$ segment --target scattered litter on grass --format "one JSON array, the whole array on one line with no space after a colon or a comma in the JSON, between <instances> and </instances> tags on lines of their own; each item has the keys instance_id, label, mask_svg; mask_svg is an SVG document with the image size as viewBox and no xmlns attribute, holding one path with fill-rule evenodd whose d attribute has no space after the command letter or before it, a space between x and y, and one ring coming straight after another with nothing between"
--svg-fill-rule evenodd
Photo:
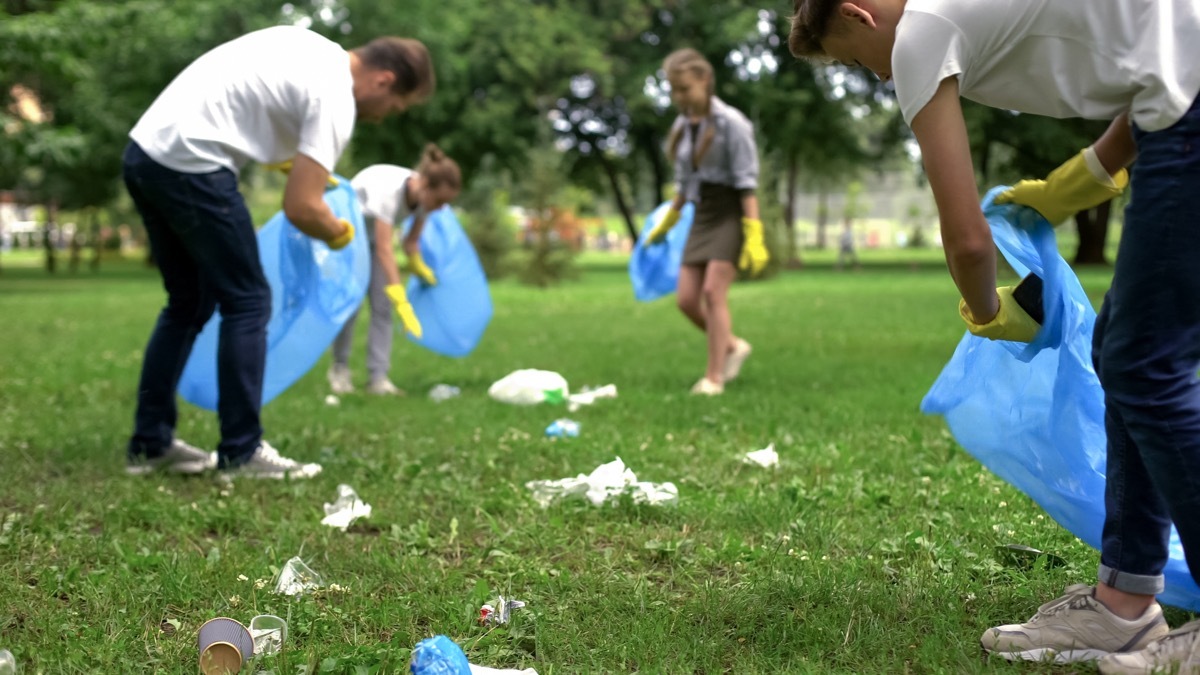
<instances>
[{"instance_id":1,"label":"scattered litter on grass","mask_svg":"<svg viewBox=\"0 0 1200 675\"><path fill-rule=\"evenodd\" d=\"M436 384L429 392L428 397L435 402L442 402L459 396L462 393L459 387L446 384Z\"/></svg>"},{"instance_id":2,"label":"scattered litter on grass","mask_svg":"<svg viewBox=\"0 0 1200 675\"><path fill-rule=\"evenodd\" d=\"M272 655L278 653L282 648L287 636L287 622L280 617L272 615L260 615L255 617L250 621L249 629L253 642L255 655Z\"/></svg>"},{"instance_id":3,"label":"scattered litter on grass","mask_svg":"<svg viewBox=\"0 0 1200 675\"><path fill-rule=\"evenodd\" d=\"M327 406L337 406L340 404L340 400L336 395L330 394L325 397L324 401Z\"/></svg>"},{"instance_id":4,"label":"scattered litter on grass","mask_svg":"<svg viewBox=\"0 0 1200 675\"><path fill-rule=\"evenodd\" d=\"M494 603L485 604L480 608L479 623L485 625L490 625L507 624L513 611L527 606L524 601L516 600L506 600L503 596L499 596L497 601Z\"/></svg>"},{"instance_id":5,"label":"scattered litter on grass","mask_svg":"<svg viewBox=\"0 0 1200 675\"><path fill-rule=\"evenodd\" d=\"M497 669L469 663L463 651L454 641L442 634L419 642L413 650L410 668L412 675L538 675L536 670L531 668L522 670L510 669Z\"/></svg>"},{"instance_id":6,"label":"scattered litter on grass","mask_svg":"<svg viewBox=\"0 0 1200 675\"><path fill-rule=\"evenodd\" d=\"M494 383L489 389L489 396L498 401L518 405L535 405L545 402L555 404L563 404L569 393L568 384L560 374L554 372L534 369L524 369L515 371Z\"/></svg>"},{"instance_id":7,"label":"scattered litter on grass","mask_svg":"<svg viewBox=\"0 0 1200 675\"><path fill-rule=\"evenodd\" d=\"M545 436L558 438L563 437L578 437L580 432L580 426L578 422L568 419L563 418L557 420L548 426L545 431Z\"/></svg>"},{"instance_id":8,"label":"scattered litter on grass","mask_svg":"<svg viewBox=\"0 0 1200 675\"><path fill-rule=\"evenodd\" d=\"M544 507L560 499L583 498L597 506L609 501L615 501L621 494L630 494L635 503L653 505L664 505L678 503L678 489L672 482L658 483L638 481L634 472L626 467L619 457L613 461L599 466L589 474L580 474L572 479L528 481L525 486L532 491L534 500Z\"/></svg>"},{"instance_id":9,"label":"scattered litter on grass","mask_svg":"<svg viewBox=\"0 0 1200 675\"><path fill-rule=\"evenodd\" d=\"M352 487L342 483L338 488L338 495L334 503L324 503L325 516L320 523L345 531L355 519L369 517L373 508L361 500Z\"/></svg>"},{"instance_id":10,"label":"scattered litter on grass","mask_svg":"<svg viewBox=\"0 0 1200 675\"><path fill-rule=\"evenodd\" d=\"M573 413L583 406L592 405L596 400L608 398L617 398L617 388L615 384L609 384L604 386L593 389L594 388L585 387L580 391L575 394L568 396L568 410Z\"/></svg>"},{"instance_id":11,"label":"scattered litter on grass","mask_svg":"<svg viewBox=\"0 0 1200 675\"><path fill-rule=\"evenodd\" d=\"M773 442L765 448L759 450L746 453L743 459L743 463L750 464L755 464L764 468L777 468L779 464L779 457Z\"/></svg>"},{"instance_id":12,"label":"scattered litter on grass","mask_svg":"<svg viewBox=\"0 0 1200 675\"><path fill-rule=\"evenodd\" d=\"M284 595L293 596L307 593L319 589L324 585L321 576L310 568L297 556L287 561L280 573L275 592Z\"/></svg>"}]
</instances>

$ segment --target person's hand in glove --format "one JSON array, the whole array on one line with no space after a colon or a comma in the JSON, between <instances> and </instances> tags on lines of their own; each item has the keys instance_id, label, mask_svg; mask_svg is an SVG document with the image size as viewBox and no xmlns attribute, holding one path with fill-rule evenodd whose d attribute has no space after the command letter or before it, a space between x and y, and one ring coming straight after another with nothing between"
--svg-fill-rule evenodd
<instances>
[{"instance_id":1,"label":"person's hand in glove","mask_svg":"<svg viewBox=\"0 0 1200 675\"><path fill-rule=\"evenodd\" d=\"M1121 194L1130 181L1125 168L1110 176L1097 157L1092 147L1088 147L1050 173L1045 180L1023 180L996 197L995 204L1016 203L1034 208L1053 225L1058 225L1079 211L1092 208Z\"/></svg>"},{"instance_id":2,"label":"person's hand in glove","mask_svg":"<svg viewBox=\"0 0 1200 675\"><path fill-rule=\"evenodd\" d=\"M279 171L285 175L289 175L293 167L293 160L285 160L287 161L271 164L262 165L269 170L274 170ZM331 174L327 177L327 190L338 186L341 182Z\"/></svg>"},{"instance_id":3,"label":"person's hand in glove","mask_svg":"<svg viewBox=\"0 0 1200 675\"><path fill-rule=\"evenodd\" d=\"M663 216L647 236L646 240L651 245L660 243L665 240L668 233L678 222L680 218L680 212L672 204Z\"/></svg>"},{"instance_id":4,"label":"person's hand in glove","mask_svg":"<svg viewBox=\"0 0 1200 675\"><path fill-rule=\"evenodd\" d=\"M427 285L431 286L435 286L438 282L436 275L423 259L421 255L418 241L412 240L406 240L403 246L411 271Z\"/></svg>"},{"instance_id":5,"label":"person's hand in glove","mask_svg":"<svg viewBox=\"0 0 1200 675\"><path fill-rule=\"evenodd\" d=\"M1018 303L1013 296L1014 287L1001 287L996 290L999 301L999 309L995 317L986 323L977 323L965 301L960 299L959 312L971 333L977 336L993 340L1001 340L1028 343L1034 339L1041 327Z\"/></svg>"},{"instance_id":6,"label":"person's hand in glove","mask_svg":"<svg viewBox=\"0 0 1200 675\"><path fill-rule=\"evenodd\" d=\"M422 337L422 328L413 308L409 301L403 284L390 284L385 287L385 292L392 303L405 331L409 333L418 339Z\"/></svg>"},{"instance_id":7,"label":"person's hand in glove","mask_svg":"<svg viewBox=\"0 0 1200 675\"><path fill-rule=\"evenodd\" d=\"M326 240L326 242L330 249L339 250L348 245L353 239L355 235L355 229L351 223L345 219L339 219L338 223L345 227L340 234Z\"/></svg>"},{"instance_id":8,"label":"person's hand in glove","mask_svg":"<svg viewBox=\"0 0 1200 675\"><path fill-rule=\"evenodd\" d=\"M742 218L743 244L738 263L739 270L748 271L753 278L760 275L769 261L770 256L765 244L763 224L758 218Z\"/></svg>"}]
</instances>

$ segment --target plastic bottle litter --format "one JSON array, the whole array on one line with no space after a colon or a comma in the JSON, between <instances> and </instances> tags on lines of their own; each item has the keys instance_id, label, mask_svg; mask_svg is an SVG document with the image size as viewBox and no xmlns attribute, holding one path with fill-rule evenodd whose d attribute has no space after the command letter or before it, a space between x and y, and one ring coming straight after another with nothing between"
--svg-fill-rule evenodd
<instances>
[{"instance_id":1,"label":"plastic bottle litter","mask_svg":"<svg viewBox=\"0 0 1200 675\"><path fill-rule=\"evenodd\" d=\"M568 395L568 411L573 412L586 405L592 405L596 400L608 398L617 398L617 389L615 384L610 384L593 389L585 386L579 393Z\"/></svg>"},{"instance_id":2,"label":"plastic bottle litter","mask_svg":"<svg viewBox=\"0 0 1200 675\"><path fill-rule=\"evenodd\" d=\"M449 638L443 635L439 635L421 641L416 645L412 653L410 668L413 675L469 675L471 671L469 662L461 648Z\"/></svg>"},{"instance_id":3,"label":"plastic bottle litter","mask_svg":"<svg viewBox=\"0 0 1200 675\"><path fill-rule=\"evenodd\" d=\"M618 456L614 461L599 466L589 474L580 474L573 478L530 481L525 486L532 491L533 497L543 508L558 500L574 498L583 498L597 506L610 501L614 502L623 494L629 493L635 503L651 505L667 505L678 503L678 489L672 482L658 483L639 481L633 471L627 468Z\"/></svg>"},{"instance_id":4,"label":"plastic bottle litter","mask_svg":"<svg viewBox=\"0 0 1200 675\"><path fill-rule=\"evenodd\" d=\"M750 464L755 464L764 468L777 468L779 464L779 457L773 442L765 448L760 450L749 452L743 457L743 463Z\"/></svg>"},{"instance_id":5,"label":"plastic bottle litter","mask_svg":"<svg viewBox=\"0 0 1200 675\"><path fill-rule=\"evenodd\" d=\"M6 649L0 649L0 675L16 675L16 660L12 653Z\"/></svg>"},{"instance_id":6,"label":"plastic bottle litter","mask_svg":"<svg viewBox=\"0 0 1200 675\"><path fill-rule=\"evenodd\" d=\"M580 432L580 426L578 422L568 419L563 418L557 420L548 426L545 431L545 436L558 438L561 437L578 437Z\"/></svg>"},{"instance_id":7,"label":"plastic bottle litter","mask_svg":"<svg viewBox=\"0 0 1200 675\"><path fill-rule=\"evenodd\" d=\"M562 376L555 372L531 369L525 369L513 372L491 385L488 392L491 397L500 402L518 405L536 405L544 402L558 404L564 403L569 394L568 384Z\"/></svg>"},{"instance_id":8,"label":"plastic bottle litter","mask_svg":"<svg viewBox=\"0 0 1200 675\"><path fill-rule=\"evenodd\" d=\"M291 596L303 594L322 588L324 584L322 577L306 565L300 557L294 557L287 561L281 570L275 593Z\"/></svg>"},{"instance_id":9,"label":"plastic bottle litter","mask_svg":"<svg viewBox=\"0 0 1200 675\"><path fill-rule=\"evenodd\" d=\"M372 511L372 507L361 500L352 487L342 483L338 488L338 495L334 503L324 503L325 516L320 523L345 531L352 522L359 518L369 517Z\"/></svg>"},{"instance_id":10,"label":"plastic bottle litter","mask_svg":"<svg viewBox=\"0 0 1200 675\"><path fill-rule=\"evenodd\" d=\"M485 625L507 624L514 610L522 608L526 606L525 601L515 600L506 600L503 596L499 596L497 601L493 604L485 604L480 608L479 623Z\"/></svg>"},{"instance_id":11,"label":"plastic bottle litter","mask_svg":"<svg viewBox=\"0 0 1200 675\"><path fill-rule=\"evenodd\" d=\"M280 617L272 615L260 615L253 618L250 623L249 629L253 642L255 655L273 655L280 651L287 638L287 622Z\"/></svg>"},{"instance_id":12,"label":"plastic bottle litter","mask_svg":"<svg viewBox=\"0 0 1200 675\"><path fill-rule=\"evenodd\" d=\"M446 384L436 384L429 392L428 397L435 402L440 402L458 397L462 392L459 387Z\"/></svg>"}]
</instances>

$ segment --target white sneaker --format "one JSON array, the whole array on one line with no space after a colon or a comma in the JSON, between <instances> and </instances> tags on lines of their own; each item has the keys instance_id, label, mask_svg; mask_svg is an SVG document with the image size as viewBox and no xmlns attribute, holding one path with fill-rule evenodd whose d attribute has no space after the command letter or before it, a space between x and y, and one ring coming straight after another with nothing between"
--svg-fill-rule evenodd
<instances>
[{"instance_id":1,"label":"white sneaker","mask_svg":"<svg viewBox=\"0 0 1200 675\"><path fill-rule=\"evenodd\" d=\"M404 396L407 393L397 387L386 377L371 379L366 389L367 393L378 395Z\"/></svg>"},{"instance_id":2,"label":"white sneaker","mask_svg":"<svg viewBox=\"0 0 1200 675\"><path fill-rule=\"evenodd\" d=\"M265 441L261 441L259 446L247 462L238 466L225 470L224 474L231 477L240 477L281 479L288 477L295 479L310 478L319 474L322 470L321 465L314 463L302 464L292 459L281 456L276 449L271 446Z\"/></svg>"},{"instance_id":3,"label":"white sneaker","mask_svg":"<svg viewBox=\"0 0 1200 675\"><path fill-rule=\"evenodd\" d=\"M711 381L707 377L703 377L691 388L691 394L696 395L714 396L723 394L724 389L723 384Z\"/></svg>"},{"instance_id":4,"label":"white sneaker","mask_svg":"<svg viewBox=\"0 0 1200 675\"><path fill-rule=\"evenodd\" d=\"M986 651L1011 661L1045 661L1059 664L1095 660L1113 653L1140 650L1167 633L1168 628L1159 605L1155 603L1138 619L1126 620L1114 614L1094 596L1095 587L1080 584L1067 587L1064 596L1042 605L1028 623L991 627L981 638L981 645Z\"/></svg>"},{"instance_id":5,"label":"white sneaker","mask_svg":"<svg viewBox=\"0 0 1200 675\"><path fill-rule=\"evenodd\" d=\"M335 364L330 367L327 375L329 383L334 394L347 394L354 392L354 387L351 381L351 374L348 366Z\"/></svg>"},{"instance_id":6,"label":"white sneaker","mask_svg":"<svg viewBox=\"0 0 1200 675\"><path fill-rule=\"evenodd\" d=\"M740 338L735 338L731 351L727 354L723 374L723 380L727 383L737 378L744 363L752 352L752 346L746 341Z\"/></svg>"},{"instance_id":7,"label":"white sneaker","mask_svg":"<svg viewBox=\"0 0 1200 675\"><path fill-rule=\"evenodd\" d=\"M1200 675L1200 620L1190 622L1171 632L1139 651L1127 653L1111 654L1101 659L1098 664L1101 675L1150 675L1154 673L1171 673L1181 675Z\"/></svg>"},{"instance_id":8,"label":"white sneaker","mask_svg":"<svg viewBox=\"0 0 1200 675\"><path fill-rule=\"evenodd\" d=\"M128 456L125 471L128 475L144 475L160 471L181 474L197 474L217 468L216 453L204 451L178 439L174 439L161 457L151 458L139 456Z\"/></svg>"}]
</instances>

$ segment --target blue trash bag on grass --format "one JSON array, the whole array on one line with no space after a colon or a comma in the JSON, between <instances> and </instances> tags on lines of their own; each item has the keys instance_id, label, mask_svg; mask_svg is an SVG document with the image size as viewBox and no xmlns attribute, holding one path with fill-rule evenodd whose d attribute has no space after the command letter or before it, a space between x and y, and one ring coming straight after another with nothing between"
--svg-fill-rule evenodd
<instances>
[{"instance_id":1,"label":"blue trash bag on grass","mask_svg":"<svg viewBox=\"0 0 1200 675\"><path fill-rule=\"evenodd\" d=\"M685 247L694 217L694 206L690 201L684 205L677 224L667 235L665 242L654 245L647 245L646 238L670 206L670 202L664 202L645 219L642 231L633 251L629 264L629 271L636 299L644 303L675 292Z\"/></svg>"},{"instance_id":2,"label":"blue trash bag on grass","mask_svg":"<svg viewBox=\"0 0 1200 675\"><path fill-rule=\"evenodd\" d=\"M337 175L339 185L326 191L323 198L337 217L349 220L355 228L355 237L349 245L338 251L331 250L325 243L301 233L280 211L257 233L260 260L271 291L271 315L267 328L267 348L262 401L264 405L284 391L313 367L366 295L370 272L369 233L364 231L362 213L350 181ZM218 402L217 357L220 317L219 308L198 336L179 382L178 391L184 399L200 407L215 410Z\"/></svg>"},{"instance_id":3,"label":"blue trash bag on grass","mask_svg":"<svg viewBox=\"0 0 1200 675\"><path fill-rule=\"evenodd\" d=\"M434 352L453 357L463 357L471 353L481 340L493 314L493 309L487 278L471 242L450 207L446 206L428 214L419 244L422 258L435 274L438 283L431 287L412 274L408 280L406 292L422 328L422 338L406 335L411 341ZM410 217L402 225L406 233L413 225ZM403 331L401 324L396 322L397 329Z\"/></svg>"},{"instance_id":4,"label":"blue trash bag on grass","mask_svg":"<svg viewBox=\"0 0 1200 675\"><path fill-rule=\"evenodd\" d=\"M1072 270L1059 254L1052 227L1034 210L1016 205L994 205L993 198L1006 187L997 187L988 193L982 205L998 248L1021 278L1032 272L1043 278L1044 326L1031 344L992 341L966 334L920 406L924 413L943 415L957 441L985 467L1036 501L1054 520L1092 547L1099 549L1105 512L1104 500L1106 453L1103 392L1091 362L1091 345L1096 313ZM1162 603L1200 611L1200 590L1190 575L1177 533L1173 528Z\"/></svg>"}]
</instances>

